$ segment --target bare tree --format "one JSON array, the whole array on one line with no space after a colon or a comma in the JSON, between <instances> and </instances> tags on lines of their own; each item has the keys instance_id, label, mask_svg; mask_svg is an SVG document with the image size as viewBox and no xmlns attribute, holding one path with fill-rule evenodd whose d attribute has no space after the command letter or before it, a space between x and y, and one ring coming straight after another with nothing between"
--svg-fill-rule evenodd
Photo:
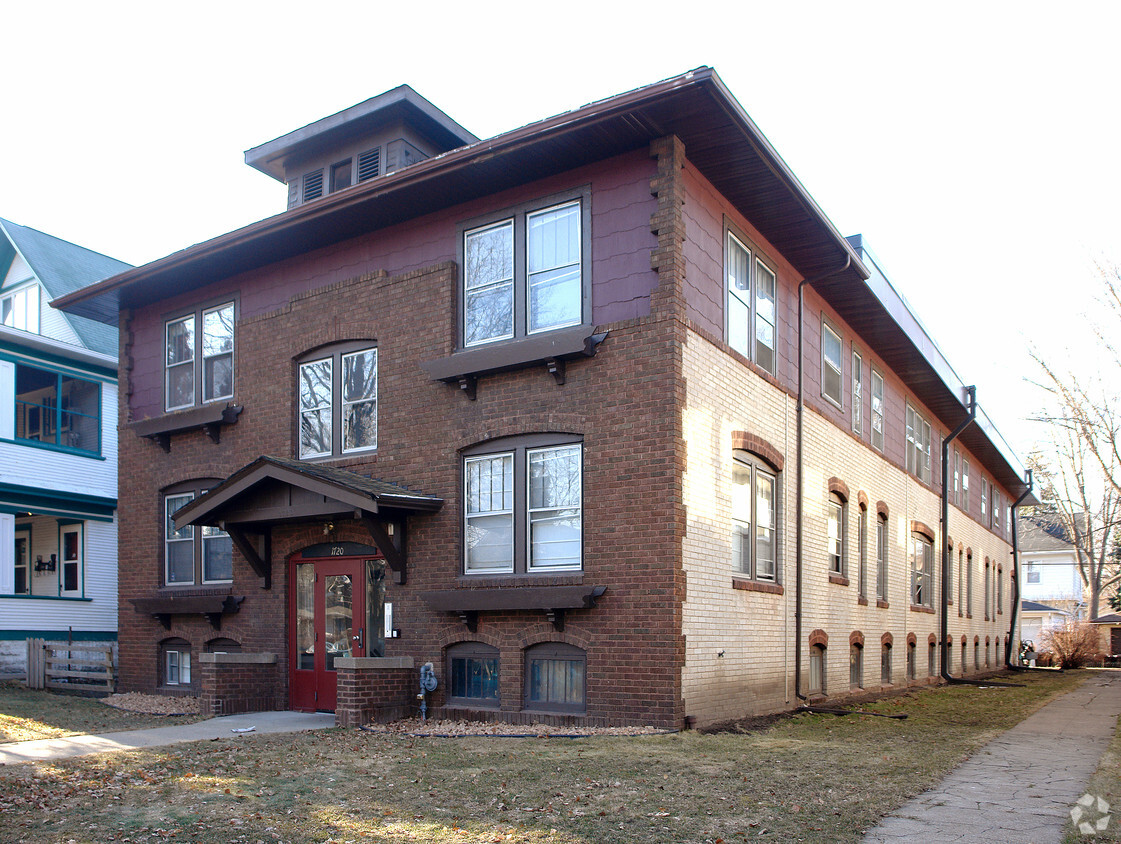
<instances>
[{"instance_id":1,"label":"bare tree","mask_svg":"<svg viewBox=\"0 0 1121 844\"><path fill-rule=\"evenodd\" d=\"M1091 373L1063 372L1036 350L1032 353L1044 376L1037 382L1050 396L1050 409L1038 418L1047 423L1052 455L1033 454L1029 460L1041 485L1042 499L1076 549L1081 578L1089 596L1091 619L1098 616L1102 591L1121 581L1121 576L1112 542L1121 519L1121 418L1118 414L1117 394L1103 374L1121 374L1121 355L1114 339L1121 331L1121 273L1116 265L1097 265L1102 282L1102 311L1108 318L1108 325L1097 324L1095 331L1102 355Z\"/></svg>"}]
</instances>

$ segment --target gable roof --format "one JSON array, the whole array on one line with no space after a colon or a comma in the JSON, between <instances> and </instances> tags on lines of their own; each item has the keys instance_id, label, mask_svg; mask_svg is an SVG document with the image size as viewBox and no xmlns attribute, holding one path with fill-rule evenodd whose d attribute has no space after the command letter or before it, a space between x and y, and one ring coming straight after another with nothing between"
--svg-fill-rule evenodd
<instances>
[{"instance_id":1,"label":"gable roof","mask_svg":"<svg viewBox=\"0 0 1121 844\"><path fill-rule=\"evenodd\" d=\"M9 266L16 253L23 257L51 300L61 297L132 268L131 265L34 229L0 218L0 232L6 237L7 243L0 240L0 267ZM74 314L62 314L87 349L116 357L118 351L116 323L109 325Z\"/></svg>"},{"instance_id":2,"label":"gable roof","mask_svg":"<svg viewBox=\"0 0 1121 844\"><path fill-rule=\"evenodd\" d=\"M1023 612L1044 612L1059 613L1065 615L1070 615L1066 611L1037 602L1026 600L1021 601L1021 608Z\"/></svg>"},{"instance_id":3,"label":"gable roof","mask_svg":"<svg viewBox=\"0 0 1121 844\"><path fill-rule=\"evenodd\" d=\"M1042 552L1051 551L1074 551L1074 545L1069 539L1064 525L1054 512L1039 506L1030 514L1021 512L1018 518L1019 546L1022 551Z\"/></svg>"}]
</instances>

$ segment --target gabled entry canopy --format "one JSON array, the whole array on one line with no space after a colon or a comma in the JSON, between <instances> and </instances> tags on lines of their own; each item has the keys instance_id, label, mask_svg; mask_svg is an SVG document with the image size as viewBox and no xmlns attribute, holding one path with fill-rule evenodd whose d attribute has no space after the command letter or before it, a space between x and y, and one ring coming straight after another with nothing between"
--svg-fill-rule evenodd
<instances>
[{"instance_id":1,"label":"gabled entry canopy","mask_svg":"<svg viewBox=\"0 0 1121 844\"><path fill-rule=\"evenodd\" d=\"M257 574L265 579L264 588L271 588L270 542L272 525L311 521L330 522L351 519L361 521L384 556L398 583L404 583L406 578L405 526L409 514L434 512L442 506L443 499L414 492L396 484L363 476L350 471L278 457L261 456L176 512L173 518L177 528L192 525L216 526L226 531Z\"/></svg>"}]
</instances>

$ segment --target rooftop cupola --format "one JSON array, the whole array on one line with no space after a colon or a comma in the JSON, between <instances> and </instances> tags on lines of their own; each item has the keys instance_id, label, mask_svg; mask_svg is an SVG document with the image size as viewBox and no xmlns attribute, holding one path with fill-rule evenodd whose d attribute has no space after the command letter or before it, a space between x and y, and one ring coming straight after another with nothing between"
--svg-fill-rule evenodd
<instances>
[{"instance_id":1,"label":"rooftop cupola","mask_svg":"<svg viewBox=\"0 0 1121 844\"><path fill-rule=\"evenodd\" d=\"M369 181L453 149L475 143L478 139L406 84L396 88L244 152L247 164L288 185L288 209L292 208L361 183Z\"/></svg>"}]
</instances>

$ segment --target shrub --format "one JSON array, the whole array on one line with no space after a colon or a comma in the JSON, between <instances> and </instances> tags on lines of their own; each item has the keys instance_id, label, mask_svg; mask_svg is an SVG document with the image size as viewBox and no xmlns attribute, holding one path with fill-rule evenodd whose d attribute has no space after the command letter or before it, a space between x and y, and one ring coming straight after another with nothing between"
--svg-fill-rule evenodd
<instances>
[{"instance_id":1,"label":"shrub","mask_svg":"<svg viewBox=\"0 0 1121 844\"><path fill-rule=\"evenodd\" d=\"M1100 661L1101 654L1097 629L1091 624L1083 622L1070 622L1061 627L1045 631L1041 638L1043 649L1054 655L1056 663L1062 668L1081 668L1088 664Z\"/></svg>"}]
</instances>

